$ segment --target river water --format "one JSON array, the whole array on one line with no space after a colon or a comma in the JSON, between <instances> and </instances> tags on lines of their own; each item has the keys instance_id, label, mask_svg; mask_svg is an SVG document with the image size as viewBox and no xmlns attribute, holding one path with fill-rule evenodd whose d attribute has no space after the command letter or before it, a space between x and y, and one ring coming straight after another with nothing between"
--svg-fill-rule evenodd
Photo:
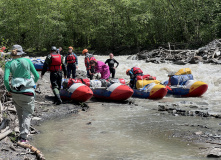
<instances>
[{"instance_id":1,"label":"river water","mask_svg":"<svg viewBox=\"0 0 221 160\"><path fill-rule=\"evenodd\" d=\"M196 105L209 112L220 112L219 106L220 102L221 76L219 65L205 64L198 64L181 66L172 64L161 64L145 63L144 61L126 60L127 56L116 56L115 59L120 63L116 73L116 77L121 78L128 78L125 74L126 69L136 66L140 67L146 73L157 77L158 80L167 80L167 73L170 71L177 71L182 68L191 68L194 78L208 83L209 87L207 92L201 97L195 98L180 98L168 96L161 100L133 99L134 104L130 105L126 103L100 102L93 99L86 103L91 107L87 112L81 112L76 115L71 115L66 118L48 121L37 127L42 133L37 135L31 143L42 151L46 159L67 160L77 159L78 160L135 160L144 160L148 159L153 160L163 160L161 159L180 160L189 159L193 160L204 159L199 149L200 145L186 142L173 135L174 131L180 133L191 131L196 131L210 132L205 128L191 128L190 125L208 126L212 126L214 130L219 130L219 122L215 119L206 119L199 117L174 116L157 112L158 104L178 104L182 107L186 107L190 104ZM85 70L83 56L79 56L79 69ZM98 60L105 61L108 56L94 56ZM186 127L185 124L191 124Z\"/></svg>"}]
</instances>

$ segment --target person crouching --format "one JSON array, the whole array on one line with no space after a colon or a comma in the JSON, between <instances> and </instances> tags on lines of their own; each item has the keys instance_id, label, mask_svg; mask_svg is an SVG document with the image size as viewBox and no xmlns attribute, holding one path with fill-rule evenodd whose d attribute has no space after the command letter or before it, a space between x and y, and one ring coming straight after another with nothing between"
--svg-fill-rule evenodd
<instances>
[{"instance_id":1,"label":"person crouching","mask_svg":"<svg viewBox=\"0 0 221 160\"><path fill-rule=\"evenodd\" d=\"M128 69L126 71L126 75L130 76L130 84L129 84L131 88L136 88L137 76L143 76L143 72L140 68L136 67L132 67L134 68Z\"/></svg>"},{"instance_id":2,"label":"person crouching","mask_svg":"<svg viewBox=\"0 0 221 160\"><path fill-rule=\"evenodd\" d=\"M110 75L109 66L105 64L105 63L101 61L97 61L94 57L91 57L90 61L90 65L93 66L94 66L95 72L95 73L99 73L101 74L101 78L99 79L105 79L105 80L109 79Z\"/></svg>"}]
</instances>

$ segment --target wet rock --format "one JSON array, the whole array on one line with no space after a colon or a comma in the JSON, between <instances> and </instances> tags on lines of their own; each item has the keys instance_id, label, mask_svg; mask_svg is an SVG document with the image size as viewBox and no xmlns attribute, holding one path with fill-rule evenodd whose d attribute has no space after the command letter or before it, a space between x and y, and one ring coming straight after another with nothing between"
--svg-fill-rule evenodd
<instances>
[{"instance_id":1,"label":"wet rock","mask_svg":"<svg viewBox=\"0 0 221 160\"><path fill-rule=\"evenodd\" d=\"M15 127L14 130L15 132L19 133L19 127Z\"/></svg>"},{"instance_id":2,"label":"wet rock","mask_svg":"<svg viewBox=\"0 0 221 160\"><path fill-rule=\"evenodd\" d=\"M199 107L195 105L191 105L188 107L193 108L197 108Z\"/></svg>"},{"instance_id":3,"label":"wet rock","mask_svg":"<svg viewBox=\"0 0 221 160\"><path fill-rule=\"evenodd\" d=\"M207 157L212 157L217 158L221 157L221 148L212 148L207 155Z\"/></svg>"},{"instance_id":4,"label":"wet rock","mask_svg":"<svg viewBox=\"0 0 221 160\"><path fill-rule=\"evenodd\" d=\"M38 117L37 117L33 117L32 120L34 121L38 121L42 119Z\"/></svg>"},{"instance_id":5,"label":"wet rock","mask_svg":"<svg viewBox=\"0 0 221 160\"><path fill-rule=\"evenodd\" d=\"M190 116L194 116L194 114L195 116L194 111L188 111L187 115L188 114Z\"/></svg>"},{"instance_id":6,"label":"wet rock","mask_svg":"<svg viewBox=\"0 0 221 160\"><path fill-rule=\"evenodd\" d=\"M193 133L196 135L202 135L203 132L202 131L198 131L198 132Z\"/></svg>"},{"instance_id":7,"label":"wet rock","mask_svg":"<svg viewBox=\"0 0 221 160\"><path fill-rule=\"evenodd\" d=\"M202 117L209 117L209 113L207 112L195 111L195 114Z\"/></svg>"},{"instance_id":8,"label":"wet rock","mask_svg":"<svg viewBox=\"0 0 221 160\"><path fill-rule=\"evenodd\" d=\"M137 55L131 55L126 59L131 60L138 60L138 59Z\"/></svg>"},{"instance_id":9,"label":"wet rock","mask_svg":"<svg viewBox=\"0 0 221 160\"><path fill-rule=\"evenodd\" d=\"M174 116L177 112L176 110L173 110L172 114L173 113Z\"/></svg>"},{"instance_id":10,"label":"wet rock","mask_svg":"<svg viewBox=\"0 0 221 160\"><path fill-rule=\"evenodd\" d=\"M158 105L158 111L167 111L167 109L165 105Z\"/></svg>"}]
</instances>

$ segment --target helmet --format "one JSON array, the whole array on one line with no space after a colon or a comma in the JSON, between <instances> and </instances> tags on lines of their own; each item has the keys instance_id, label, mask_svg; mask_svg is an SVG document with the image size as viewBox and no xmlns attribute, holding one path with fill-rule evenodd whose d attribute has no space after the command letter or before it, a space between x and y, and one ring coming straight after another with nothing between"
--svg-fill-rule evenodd
<instances>
[{"instance_id":1,"label":"helmet","mask_svg":"<svg viewBox=\"0 0 221 160\"><path fill-rule=\"evenodd\" d=\"M84 54L88 52L87 48L86 50L85 48L82 52L82 54Z\"/></svg>"},{"instance_id":2,"label":"helmet","mask_svg":"<svg viewBox=\"0 0 221 160\"><path fill-rule=\"evenodd\" d=\"M93 57L90 58L90 64L92 61L97 62L97 60Z\"/></svg>"},{"instance_id":3,"label":"helmet","mask_svg":"<svg viewBox=\"0 0 221 160\"><path fill-rule=\"evenodd\" d=\"M127 69L126 72L127 76L129 73L130 69Z\"/></svg>"},{"instance_id":4,"label":"helmet","mask_svg":"<svg viewBox=\"0 0 221 160\"><path fill-rule=\"evenodd\" d=\"M52 46L51 49L51 51L56 51L58 49L54 46Z\"/></svg>"},{"instance_id":5,"label":"helmet","mask_svg":"<svg viewBox=\"0 0 221 160\"><path fill-rule=\"evenodd\" d=\"M73 51L73 47L70 46L68 49L72 49Z\"/></svg>"}]
</instances>

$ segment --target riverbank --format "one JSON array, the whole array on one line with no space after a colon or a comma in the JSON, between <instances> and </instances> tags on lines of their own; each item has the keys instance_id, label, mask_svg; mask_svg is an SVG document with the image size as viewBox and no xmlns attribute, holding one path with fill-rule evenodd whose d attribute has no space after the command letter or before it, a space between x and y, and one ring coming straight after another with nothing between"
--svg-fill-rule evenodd
<instances>
[{"instance_id":1,"label":"riverbank","mask_svg":"<svg viewBox=\"0 0 221 160\"><path fill-rule=\"evenodd\" d=\"M79 113L85 115L90 114L90 109L92 106L92 109L99 113L99 108L93 106L101 106L109 108L114 106L123 107L129 108L133 110L137 108L146 108L149 110L146 116L154 117L158 119L165 119L168 121L166 123L161 120L161 125L155 122L151 125L154 130L163 126L167 126L168 128L161 131L162 133L166 133L169 139L179 139L185 143L194 143L199 145L198 151L203 159L208 156L215 156L219 155L220 151L221 130L219 128L220 124L219 121L221 117L218 110L213 109L213 113L209 108L212 103L206 102L204 97L192 98L188 98L174 97L168 96L161 100L156 101L148 100L143 100L132 98L124 102L119 103L111 102L104 102L93 99L83 105L75 104L68 102L59 106L55 106L52 104L53 98L53 94L50 89L49 76L45 75L44 79L39 82L42 93L36 97L36 100L39 105L38 117L42 119L33 121L33 124L40 124L46 120L52 120L55 124L61 119L65 119L69 117L73 114ZM94 125L93 120L89 120L85 122L85 125ZM59 131L65 132L65 130L62 126ZM212 149L216 149L216 153L211 153ZM116 111L123 112L120 108ZM88 113L84 113L80 111L88 111Z\"/></svg>"},{"instance_id":2,"label":"riverbank","mask_svg":"<svg viewBox=\"0 0 221 160\"><path fill-rule=\"evenodd\" d=\"M35 129L35 126L41 125L44 122L48 120L55 119L59 119L63 117L65 117L71 114L76 114L81 111L87 111L89 107L84 103L75 103L66 101L64 104L58 105L54 105L53 103L54 97L50 87L49 78L49 73L46 73L43 79L38 83L39 87L37 90L42 93L36 93L35 106L35 110L31 123L31 134L29 137L30 145L31 143L32 136L39 133L39 131ZM14 123L16 124L11 124L9 125L10 127L13 131L8 137L4 138L0 141L1 150L0 159L10 159L14 160L33 159L37 159L36 154L28 150L18 146L15 142L18 140L16 140L18 133L18 124L17 117L15 114L15 109L13 105L10 105L10 109L14 111L13 112L12 114L9 110L7 119L12 121L9 123Z\"/></svg>"},{"instance_id":3,"label":"riverbank","mask_svg":"<svg viewBox=\"0 0 221 160\"><path fill-rule=\"evenodd\" d=\"M80 104L76 104L72 102L67 102L59 106L53 105L53 94L50 87L48 72L43 79L38 81L41 93L42 94L36 94L36 111L35 111L32 123L34 128L38 128L37 126L42 124L43 125L49 121L52 121L51 125L55 125L63 119L71 117L84 117L86 120L82 127L84 128L78 132L84 133L88 130L84 130L85 126L91 127L92 133L94 127L98 127L99 124L94 122L93 118L87 121L87 117L92 113L90 109L92 109L99 114L96 116L104 115L108 118L107 112L109 108L114 107L114 116L117 117L121 115L119 114L128 111L124 114L131 114L131 118L138 118L142 112L135 112L141 110L143 111L148 110L143 117L150 117L156 119L153 121L146 119L136 124L133 131L138 129L142 130L147 126L151 126L151 130L156 130L161 132L161 135L166 135L170 140L177 139L182 142L187 142L199 144L198 151L202 153L200 157L206 157L210 150L216 147L217 153L218 155L220 153L219 149L221 138L219 117L220 113L220 82L221 77L218 66L207 64L182 65L183 68L191 68L195 79L201 80L209 84L209 88L203 97L193 98L184 98L167 96L161 100L154 101L150 100L136 99L132 98L123 103L104 102L100 102L94 99L86 103ZM126 60L126 56L119 56L114 58L120 62L116 77L128 78L125 74L125 70L131 67L132 64L142 68L144 72L156 76L160 80L167 78L167 74L170 70L175 71L182 67L170 64L158 64L146 63L143 61ZM11 142L8 137L0 142L1 150L0 159L22 159L27 158L32 159L37 158L29 152L17 146ZM84 64L82 56L79 59L79 68L84 70ZM105 61L108 57L95 55L95 58L100 60ZM43 130L41 136L45 132L50 132L51 128L47 127ZM62 125L58 131L63 134L65 131ZM134 125L130 119L127 119L127 125ZM124 124L119 129L118 133L124 128ZM42 149L43 154L49 151ZM70 122L64 126L70 126L72 122ZM33 135L37 131L33 129L32 131ZM108 135L104 135L104 138L109 138ZM39 145L40 151L43 147ZM156 137L163 139L166 137ZM30 140L30 144L35 141ZM163 126L164 130L160 131ZM135 128L138 124L139 128ZM101 106L96 108L96 105ZM98 109L103 109L102 112ZM67 140L71 139L69 136ZM35 138L36 136L30 136Z\"/></svg>"}]
</instances>

